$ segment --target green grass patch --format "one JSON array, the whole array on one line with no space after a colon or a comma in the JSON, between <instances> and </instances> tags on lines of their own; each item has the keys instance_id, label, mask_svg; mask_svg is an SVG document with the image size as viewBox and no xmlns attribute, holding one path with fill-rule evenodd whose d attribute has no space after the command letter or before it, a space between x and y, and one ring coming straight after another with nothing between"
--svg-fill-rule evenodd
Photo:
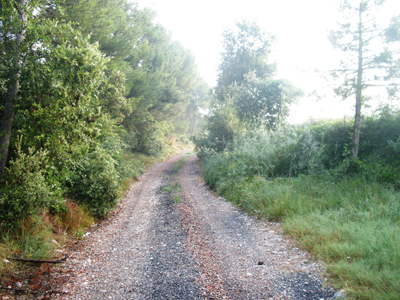
<instances>
[{"instance_id":1,"label":"green grass patch","mask_svg":"<svg viewBox=\"0 0 400 300\"><path fill-rule=\"evenodd\" d=\"M178 203L182 202L179 194L183 189L180 183L176 181L174 181L168 186L163 187L163 193L164 193L168 194L171 198L173 202Z\"/></svg>"},{"instance_id":2,"label":"green grass patch","mask_svg":"<svg viewBox=\"0 0 400 300\"><path fill-rule=\"evenodd\" d=\"M382 110L380 114L364 120L358 160L352 159L350 150L352 122L342 121L326 122L297 125L279 125L273 131L261 126L235 132L232 140L223 147L215 144L214 137L209 134L199 139L197 145L202 163L203 176L207 183L219 193L242 209L261 218L282 222L285 233L298 241L300 247L307 249L317 258L326 262L331 281L340 289L345 288L349 299L399 299L400 291L400 162L399 113Z\"/></svg>"},{"instance_id":3,"label":"green grass patch","mask_svg":"<svg viewBox=\"0 0 400 300\"><path fill-rule=\"evenodd\" d=\"M179 195L177 195L173 197L173 201L176 203L180 203L181 201L181 199Z\"/></svg>"},{"instance_id":4,"label":"green grass patch","mask_svg":"<svg viewBox=\"0 0 400 300\"><path fill-rule=\"evenodd\" d=\"M182 158L180 159L174 164L173 169L174 171L178 171L179 170L183 167L186 162L186 158Z\"/></svg>"},{"instance_id":5,"label":"green grass patch","mask_svg":"<svg viewBox=\"0 0 400 300\"><path fill-rule=\"evenodd\" d=\"M182 187L180 183L178 182L173 182L171 185L163 187L163 192L166 193L180 193L178 192L182 191Z\"/></svg>"},{"instance_id":6,"label":"green grass patch","mask_svg":"<svg viewBox=\"0 0 400 300\"><path fill-rule=\"evenodd\" d=\"M284 178L268 179L258 176L252 178L220 181L216 188L219 193L247 212L262 218L282 221L285 233L298 241L299 246L310 251L316 258L327 262L327 271L333 284L338 288L345 288L349 299L398 299L400 292L400 193L375 182L371 182L359 177L346 177L336 182L330 175L310 176L303 175L295 178Z\"/></svg>"},{"instance_id":7,"label":"green grass patch","mask_svg":"<svg viewBox=\"0 0 400 300\"><path fill-rule=\"evenodd\" d=\"M185 157L192 156L197 154L197 152L188 152L190 153L186 153L181 156Z\"/></svg>"}]
</instances>

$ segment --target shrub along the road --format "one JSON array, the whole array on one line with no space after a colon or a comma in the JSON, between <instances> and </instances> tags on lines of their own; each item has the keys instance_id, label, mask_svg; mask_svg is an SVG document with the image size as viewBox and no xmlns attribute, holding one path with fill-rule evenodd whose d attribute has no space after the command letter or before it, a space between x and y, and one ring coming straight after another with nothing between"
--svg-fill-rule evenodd
<instances>
[{"instance_id":1,"label":"shrub along the road","mask_svg":"<svg viewBox=\"0 0 400 300\"><path fill-rule=\"evenodd\" d=\"M361 160L351 160L346 150L351 140L350 122L340 121L298 126L283 126L274 131L260 129L242 132L221 152L200 148L205 180L222 195L244 210L261 218L281 221L286 234L296 239L300 247L307 249L318 259L324 260L327 264L327 270L332 282L339 288L345 288L350 299L397 299L400 292L400 234L399 150L400 122L399 113L364 119L362 141L360 149ZM377 136L376 131L382 134Z\"/></svg>"}]
</instances>

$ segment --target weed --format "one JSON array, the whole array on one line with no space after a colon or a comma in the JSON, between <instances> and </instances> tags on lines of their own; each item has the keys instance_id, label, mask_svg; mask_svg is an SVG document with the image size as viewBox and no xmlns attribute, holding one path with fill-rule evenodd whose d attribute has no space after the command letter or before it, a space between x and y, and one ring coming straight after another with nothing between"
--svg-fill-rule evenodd
<instances>
[{"instance_id":1,"label":"weed","mask_svg":"<svg viewBox=\"0 0 400 300\"><path fill-rule=\"evenodd\" d=\"M197 152L189 152L182 155L184 157L192 156L197 154Z\"/></svg>"},{"instance_id":2,"label":"weed","mask_svg":"<svg viewBox=\"0 0 400 300\"><path fill-rule=\"evenodd\" d=\"M179 192L181 192L183 188L179 182L175 181L176 182L172 182L171 185L163 187L163 193L169 194L169 197L171 197L172 201L176 203L180 203L181 202L181 198L180 197Z\"/></svg>"},{"instance_id":3,"label":"weed","mask_svg":"<svg viewBox=\"0 0 400 300\"><path fill-rule=\"evenodd\" d=\"M175 182L173 183L169 186L167 186L163 187L163 192L166 193L180 193L178 192L182 191L182 187L180 183L179 182Z\"/></svg>"},{"instance_id":4,"label":"weed","mask_svg":"<svg viewBox=\"0 0 400 300\"><path fill-rule=\"evenodd\" d=\"M249 213L265 219L282 221L284 232L297 240L299 246L310 251L315 257L327 262L327 270L333 283L339 288L345 288L349 299L397 299L400 292L400 229L400 193L393 182L397 180L398 160L394 155L392 165L384 165L385 161L355 161L357 172L349 172L349 160L344 155L340 165L328 170L327 156L330 152L314 137L312 132L306 128L283 127L272 133L263 130L248 132L236 137L224 152L202 151L203 174L207 183L216 189L218 193ZM397 153L397 144L393 142L387 150Z\"/></svg>"},{"instance_id":5,"label":"weed","mask_svg":"<svg viewBox=\"0 0 400 300\"><path fill-rule=\"evenodd\" d=\"M186 162L186 158L182 158L180 159L174 164L173 169L175 171L177 171L181 169Z\"/></svg>"},{"instance_id":6,"label":"weed","mask_svg":"<svg viewBox=\"0 0 400 300\"><path fill-rule=\"evenodd\" d=\"M88 209L83 205L80 206L75 203L71 201L66 202L67 211L63 212L59 214L58 219L61 224L61 228L65 228L66 231L74 236L77 232L81 232L92 225L94 222L94 218L90 214Z\"/></svg>"}]
</instances>

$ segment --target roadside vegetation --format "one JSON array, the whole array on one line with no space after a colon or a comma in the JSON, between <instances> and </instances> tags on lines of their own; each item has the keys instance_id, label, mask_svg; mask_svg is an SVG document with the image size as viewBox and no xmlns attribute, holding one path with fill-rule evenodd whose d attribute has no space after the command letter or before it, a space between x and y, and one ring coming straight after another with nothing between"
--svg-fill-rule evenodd
<instances>
[{"instance_id":1,"label":"roadside vegetation","mask_svg":"<svg viewBox=\"0 0 400 300\"><path fill-rule=\"evenodd\" d=\"M338 288L345 288L347 297L358 299L398 299L400 290L400 112L393 107L383 106L371 116L363 116L361 110L367 99L367 88L386 86L390 100L397 98L400 74L400 17L393 17L386 29L375 25L374 13L383 2L362 0L355 6L349 1L343 1L341 7L344 19L339 30L331 32L331 43L346 55L341 68L332 72L334 91L344 99L355 95L355 119L335 121L319 121L301 125L286 125L290 106L303 92L285 79L276 78L276 64L268 60L275 38L252 21L242 20L222 34L223 49L216 87L212 91L198 75L193 54L173 39L166 28L154 22L155 13L127 0L0 0L0 240L0 273L11 274L21 265L6 257L38 260L63 257L63 246L83 237L87 229L97 221L108 217L129 188L130 184L152 164L189 145L192 136L202 162L204 178L216 191L243 209L261 218L282 222L285 232L317 258L325 261L330 279ZM165 189L179 203L180 184L172 181ZM186 163L183 159L175 165L175 172ZM209 113L204 119L200 111Z\"/></svg>"},{"instance_id":2,"label":"roadside vegetation","mask_svg":"<svg viewBox=\"0 0 400 300\"><path fill-rule=\"evenodd\" d=\"M285 233L296 240L299 246L310 251L315 257L327 263L327 272L332 282L339 288L345 288L348 296L357 299L397 299L400 289L400 195L399 189L400 174L400 112L393 112L390 116L384 115L368 118L363 121L363 134L359 152L361 159L353 160L347 146L351 139L350 133L352 125L345 121L320 122L298 126L282 126L273 131L258 128L238 134L222 153L208 148L201 148L200 155L203 165L203 175L207 183L223 196L245 211L260 218L282 222ZM379 136L373 134L380 131Z\"/></svg>"},{"instance_id":3,"label":"roadside vegetation","mask_svg":"<svg viewBox=\"0 0 400 300\"><path fill-rule=\"evenodd\" d=\"M370 56L363 61L363 33L370 34L368 25L374 18L360 18L375 9L374 4L361 0L358 7L345 0L340 8L352 14L340 31L332 32L332 43L348 54L349 61L345 61L346 68L333 74L334 79L344 79L344 83L334 86L335 92L345 99L352 95L356 96L356 108L355 117L341 120L318 120L299 125L292 125L285 123L288 107L301 93L288 82L274 79L274 65L268 63L269 47L274 39L261 31L256 24L249 22L238 22L235 28L224 32L222 60L219 69L218 83L210 111L205 120L204 131L194 139L201 162L205 181L219 194L250 214L263 219L281 222L286 235L294 239L298 246L309 251L316 259L324 261L329 282L339 289L345 289L347 299L399 299L400 289L400 110L384 104L370 116L361 116L361 103L366 103L365 90L376 84L383 85L388 84L389 97L396 97L395 89L399 87L398 74L390 71L385 80L373 72L374 67L383 70L397 58L398 48L390 53L390 42L398 41L400 26L398 19L393 18L390 27L372 38L385 38L387 59L380 53L367 52ZM399 70L397 65L391 65L392 70ZM356 66L353 62L365 62Z\"/></svg>"},{"instance_id":4,"label":"roadside vegetation","mask_svg":"<svg viewBox=\"0 0 400 300\"><path fill-rule=\"evenodd\" d=\"M199 106L206 107L209 89L197 73L195 60L191 52L172 39L166 28L154 22L154 12L148 9L139 9L137 4L122 0L73 0L69 1L25 0L0 0L0 115L0 272L15 271L20 264L6 257L41 260L62 258L65 246L84 236L88 228L97 221L108 217L134 181L151 165L189 146L189 135L197 132L202 121Z\"/></svg>"}]
</instances>

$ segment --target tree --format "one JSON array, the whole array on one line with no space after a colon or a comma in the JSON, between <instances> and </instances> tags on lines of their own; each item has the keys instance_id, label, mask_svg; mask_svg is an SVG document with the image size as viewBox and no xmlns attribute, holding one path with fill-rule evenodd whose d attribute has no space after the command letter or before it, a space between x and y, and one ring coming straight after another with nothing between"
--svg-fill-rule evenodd
<instances>
[{"instance_id":1,"label":"tree","mask_svg":"<svg viewBox=\"0 0 400 300\"><path fill-rule=\"evenodd\" d=\"M399 17L394 17L389 27L385 29L380 27L376 21L376 13L384 1L376 1L372 4L367 0L361 0L355 5L350 1L343 1L340 7L343 19L338 23L339 29L331 32L329 38L333 46L341 50L346 55L346 60L341 62L341 67L337 70L331 72L334 78L344 78L344 82L334 89L335 93L345 99L352 95L355 95L355 117L353 129L352 144L352 157L357 160L358 154L361 127L361 108L365 98L365 92L367 88L383 86L387 87L389 94L393 97L396 89L400 84L398 80L399 79L400 61L399 57L400 47L392 48L396 41L400 41L399 30L400 26Z\"/></svg>"},{"instance_id":2,"label":"tree","mask_svg":"<svg viewBox=\"0 0 400 300\"><path fill-rule=\"evenodd\" d=\"M270 52L270 48L274 38L265 31L260 28L256 23L244 20L236 23L236 30L226 30L223 34L223 42L224 50L219 70L218 84L216 88L216 97L218 101L222 103L230 99L238 118L243 123L255 123L272 128L281 120L282 120L288 115L288 105L294 101L294 99L302 93L295 88L286 80L278 80L274 78L276 66L268 62L268 56Z\"/></svg>"},{"instance_id":3,"label":"tree","mask_svg":"<svg viewBox=\"0 0 400 300\"><path fill-rule=\"evenodd\" d=\"M218 100L223 101L225 97L230 96L229 91L229 87L235 83L240 84L244 79L245 75L251 72L255 72L256 76L260 78L272 77L275 73L276 65L268 63L268 56L270 52L271 45L274 39L270 34L263 30L254 22L243 20L236 23L236 28L233 30L229 29L223 32L222 36L224 52L221 55L221 62L218 69L219 73L217 82L216 93Z\"/></svg>"},{"instance_id":4,"label":"tree","mask_svg":"<svg viewBox=\"0 0 400 300\"><path fill-rule=\"evenodd\" d=\"M208 106L210 99L212 95L212 89L203 81L197 88L197 89L190 94L190 99L185 111L175 119L174 126L174 132L181 134L187 134L193 136L198 132L201 127L204 120L204 116L201 111L205 112Z\"/></svg>"},{"instance_id":5,"label":"tree","mask_svg":"<svg viewBox=\"0 0 400 300\"><path fill-rule=\"evenodd\" d=\"M269 78L261 78L257 77L255 72L252 72L245 75L244 79L240 85L234 83L233 92L233 101L237 115L242 122L266 126L268 128L273 128L289 114L289 104L293 103L297 97L301 95L302 93L299 89L295 88L291 83L286 80L276 80Z\"/></svg>"},{"instance_id":6,"label":"tree","mask_svg":"<svg viewBox=\"0 0 400 300\"><path fill-rule=\"evenodd\" d=\"M22 43L26 32L27 20L27 7L24 0L2 0L0 3L0 31L1 53L3 57L2 66L8 79L3 79L3 83L7 82L7 87L1 100L4 106L1 117L0 130L0 151L1 155L0 162L0 181L3 177L4 171L6 165L8 154L9 142L14 113L15 98L19 89L19 80L21 73L22 58L21 51Z\"/></svg>"},{"instance_id":7,"label":"tree","mask_svg":"<svg viewBox=\"0 0 400 300\"><path fill-rule=\"evenodd\" d=\"M43 48L30 49L30 53L25 62L25 68L21 71L20 99L16 104L13 136L15 139L17 134L25 137L23 148L43 149L47 151L50 162L61 171L70 168L91 147L96 143L96 139L103 127L99 122L101 111L101 103L98 95L108 91L107 80L104 73L106 66L107 60L99 50L97 44L90 44L87 39L83 38L69 26L67 27L70 37L66 42L54 47L52 40L40 39ZM66 30L58 28L67 38ZM54 29L46 33L57 33ZM103 115L109 108L105 107Z\"/></svg>"},{"instance_id":8,"label":"tree","mask_svg":"<svg viewBox=\"0 0 400 300\"><path fill-rule=\"evenodd\" d=\"M222 34L224 51L221 55L222 59L219 68L218 80L212 105L209 114L205 119L205 133L200 138L196 138L196 145L201 149L212 149L218 151L223 151L229 143L233 141L235 134L251 125L273 128L288 115L288 106L302 93L292 86L287 80L274 80L276 65L268 62L268 56L273 38L263 30L254 22L244 20L237 23L235 30L227 30Z\"/></svg>"},{"instance_id":9,"label":"tree","mask_svg":"<svg viewBox=\"0 0 400 300\"><path fill-rule=\"evenodd\" d=\"M63 14L48 8L48 17L55 19L61 19L66 22L71 22L75 29L80 30L83 36L90 36L90 41L99 43L101 51L111 58L109 65L114 69L124 72L127 77L131 70L131 64L136 64L148 54L149 46L147 45L145 35L153 27L152 20L154 16L153 12L147 9L141 10L137 8L138 4L129 2L125 0L64 0L62 4Z\"/></svg>"}]
</instances>

